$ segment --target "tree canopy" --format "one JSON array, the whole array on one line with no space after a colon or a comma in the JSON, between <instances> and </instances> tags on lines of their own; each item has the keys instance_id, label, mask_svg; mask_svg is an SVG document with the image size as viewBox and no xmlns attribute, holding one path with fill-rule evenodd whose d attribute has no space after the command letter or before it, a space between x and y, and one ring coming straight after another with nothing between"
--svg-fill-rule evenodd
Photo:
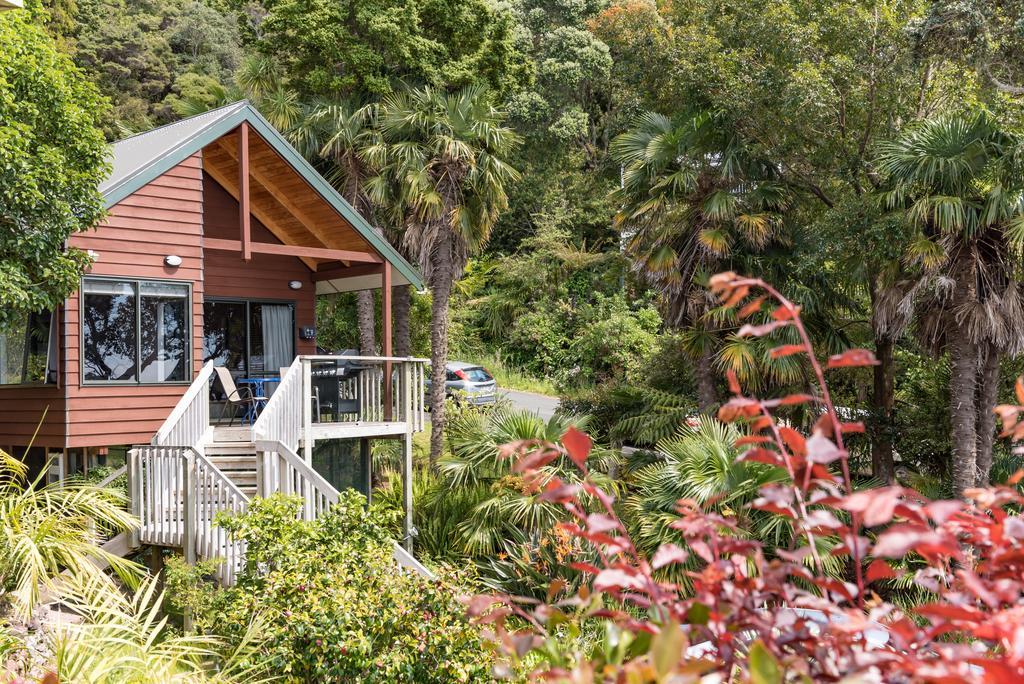
<instances>
[{"instance_id":1,"label":"tree canopy","mask_svg":"<svg viewBox=\"0 0 1024 684\"><path fill-rule=\"evenodd\" d=\"M78 250L64 248L70 234L92 227L102 218L104 208L98 187L106 172L106 145L99 125L106 111L106 102L88 79L56 45L41 24L39 11L0 13L0 325L30 312L53 308L78 287L80 274L88 257Z\"/></svg>"}]
</instances>

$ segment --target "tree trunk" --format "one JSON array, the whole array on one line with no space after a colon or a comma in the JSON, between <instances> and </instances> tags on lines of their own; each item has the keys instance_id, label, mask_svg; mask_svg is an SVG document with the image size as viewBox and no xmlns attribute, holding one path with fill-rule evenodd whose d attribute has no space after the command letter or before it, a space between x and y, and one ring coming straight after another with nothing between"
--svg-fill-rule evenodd
<instances>
[{"instance_id":1,"label":"tree trunk","mask_svg":"<svg viewBox=\"0 0 1024 684\"><path fill-rule=\"evenodd\" d=\"M376 354L375 329L375 304L372 290L361 290L357 293L357 315L360 350L363 355L372 356Z\"/></svg>"},{"instance_id":2,"label":"tree trunk","mask_svg":"<svg viewBox=\"0 0 1024 684\"><path fill-rule=\"evenodd\" d=\"M699 408L702 413L710 413L718 404L713 352L710 346L705 346L702 351L695 370Z\"/></svg>"},{"instance_id":3,"label":"tree trunk","mask_svg":"<svg viewBox=\"0 0 1024 684\"><path fill-rule=\"evenodd\" d=\"M449 238L443 238L433 253L434 266L431 278L432 300L431 335L431 394L430 398L431 412L430 466L433 470L444 449L446 372L448 344L449 302L454 277L452 260L453 256Z\"/></svg>"},{"instance_id":4,"label":"tree trunk","mask_svg":"<svg viewBox=\"0 0 1024 684\"><path fill-rule=\"evenodd\" d=\"M890 485L894 480L894 464L892 439L894 396L894 377L895 373L894 354L895 341L887 337L878 337L875 342L876 358L879 363L873 369L873 382L872 411L874 422L871 439L872 474L875 478Z\"/></svg>"},{"instance_id":5,"label":"tree trunk","mask_svg":"<svg viewBox=\"0 0 1024 684\"><path fill-rule=\"evenodd\" d=\"M396 356L403 357L412 356L410 315L411 309L411 286L407 285L393 287L393 308L395 341L394 348Z\"/></svg>"},{"instance_id":6,"label":"tree trunk","mask_svg":"<svg viewBox=\"0 0 1024 684\"><path fill-rule=\"evenodd\" d=\"M977 428L978 346L964 330L950 330L949 356L951 376L950 383L950 410L952 433L952 478L954 495L961 496L964 490L975 486L977 466Z\"/></svg>"},{"instance_id":7,"label":"tree trunk","mask_svg":"<svg viewBox=\"0 0 1024 684\"><path fill-rule=\"evenodd\" d=\"M977 432L976 463L977 467L976 486L988 486L992 462L992 454L996 428L996 417L993 409L997 403L1000 374L1000 354L993 344L988 344L981 360L981 368L978 381L976 409L977 413L976 428Z\"/></svg>"}]
</instances>

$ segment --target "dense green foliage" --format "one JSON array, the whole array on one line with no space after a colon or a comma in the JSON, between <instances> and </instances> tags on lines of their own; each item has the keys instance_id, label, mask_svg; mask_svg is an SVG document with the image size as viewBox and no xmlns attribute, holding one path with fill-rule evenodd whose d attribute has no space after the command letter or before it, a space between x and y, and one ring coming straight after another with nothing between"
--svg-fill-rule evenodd
<instances>
[{"instance_id":1,"label":"dense green foliage","mask_svg":"<svg viewBox=\"0 0 1024 684\"><path fill-rule=\"evenodd\" d=\"M261 2L237 2L254 21L252 42L255 48L281 62L294 85L304 93L332 98L342 93L385 95L403 81L444 87L484 84L498 92L510 91L530 76L529 66L518 52L513 20L506 9L484 1L414 0L265 0Z\"/></svg>"},{"instance_id":2,"label":"dense green foliage","mask_svg":"<svg viewBox=\"0 0 1024 684\"><path fill-rule=\"evenodd\" d=\"M456 598L459 586L447 580L433 581L397 571L380 509L366 509L364 498L351 491L328 514L311 523L298 520L299 499L280 496L254 501L245 516L221 520L222 526L247 544L245 566L233 588L218 591L203 582L200 571L182 566L168 578L174 600L193 611L196 629L234 644L241 643L254 619L262 622L259 656L273 672L291 681L460 682L488 680L491 660L477 628L469 625Z\"/></svg>"},{"instance_id":3,"label":"dense green foliage","mask_svg":"<svg viewBox=\"0 0 1024 684\"><path fill-rule=\"evenodd\" d=\"M35 11L0 13L0 326L36 311L53 308L77 287L79 278L89 259L82 251L64 248L71 234L93 227L103 215L103 203L97 187L106 172L105 143L97 126L107 107L94 87L42 29Z\"/></svg>"}]
</instances>

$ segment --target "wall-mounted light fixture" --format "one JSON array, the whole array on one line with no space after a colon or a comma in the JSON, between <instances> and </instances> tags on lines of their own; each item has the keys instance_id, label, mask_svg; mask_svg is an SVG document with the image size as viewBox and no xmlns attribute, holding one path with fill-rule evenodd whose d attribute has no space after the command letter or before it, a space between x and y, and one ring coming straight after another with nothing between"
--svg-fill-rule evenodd
<instances>
[{"instance_id":1,"label":"wall-mounted light fixture","mask_svg":"<svg viewBox=\"0 0 1024 684\"><path fill-rule=\"evenodd\" d=\"M302 288L302 282L298 280L291 280L288 284L289 288L293 290L298 290Z\"/></svg>"},{"instance_id":2,"label":"wall-mounted light fixture","mask_svg":"<svg viewBox=\"0 0 1024 684\"><path fill-rule=\"evenodd\" d=\"M165 256L164 261L165 265L172 267L179 267L182 263L182 258L179 256L174 254Z\"/></svg>"}]
</instances>

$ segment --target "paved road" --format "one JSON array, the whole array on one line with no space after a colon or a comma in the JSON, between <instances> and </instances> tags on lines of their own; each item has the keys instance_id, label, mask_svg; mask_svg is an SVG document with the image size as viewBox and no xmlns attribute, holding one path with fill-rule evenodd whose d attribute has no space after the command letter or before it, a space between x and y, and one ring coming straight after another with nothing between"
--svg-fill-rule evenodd
<instances>
[{"instance_id":1,"label":"paved road","mask_svg":"<svg viewBox=\"0 0 1024 684\"><path fill-rule=\"evenodd\" d=\"M502 389L501 392L518 408L525 409L539 414L543 419L548 420L555 412L559 404L559 398L533 393Z\"/></svg>"}]
</instances>

